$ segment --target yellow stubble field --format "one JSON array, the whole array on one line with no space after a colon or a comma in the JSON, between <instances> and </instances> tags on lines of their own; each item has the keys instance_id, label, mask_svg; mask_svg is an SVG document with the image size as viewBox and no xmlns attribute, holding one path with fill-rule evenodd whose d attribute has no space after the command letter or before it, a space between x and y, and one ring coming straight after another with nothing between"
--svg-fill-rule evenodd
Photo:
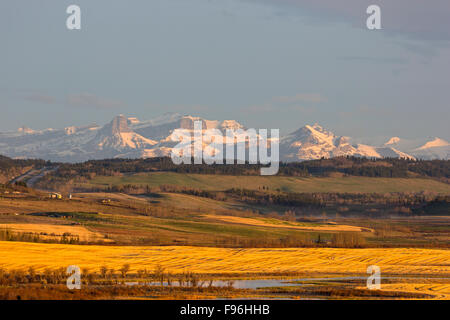
<instances>
[{"instance_id":1,"label":"yellow stubble field","mask_svg":"<svg viewBox=\"0 0 450 320\"><path fill-rule=\"evenodd\" d=\"M80 241L103 241L107 243L108 239L104 239L103 235L99 233L91 231L82 226L67 225L45 224L33 224L29 223L27 224L0 224L0 230L2 229L9 230L13 232L27 233L38 234L42 238L48 239L61 238L66 234L71 236L75 236L79 237Z\"/></svg>"},{"instance_id":2,"label":"yellow stubble field","mask_svg":"<svg viewBox=\"0 0 450 320\"><path fill-rule=\"evenodd\" d=\"M261 248L237 249L208 247L160 246L112 246L51 244L12 242L0 241L0 267L6 269L21 269L25 271L31 266L37 270L54 269L74 265L97 272L103 266L117 270L125 264L129 264L131 272L141 269L153 270L158 264L173 273L188 271L203 274L232 273L249 274L298 272L303 273L342 274L365 274L368 265L378 265L383 273L413 275L450 276L450 250L442 249L398 248L378 248L356 249L324 248Z\"/></svg>"},{"instance_id":3,"label":"yellow stubble field","mask_svg":"<svg viewBox=\"0 0 450 320\"><path fill-rule=\"evenodd\" d=\"M240 224L254 226L269 227L287 229L292 229L310 231L337 232L361 232L365 230L368 231L373 232L373 230L368 228L363 228L356 226L345 225L337 224L321 224L316 226L309 224L304 224L293 222L282 221L275 219L268 219L248 218L235 216L213 215L205 215L206 218L214 219L219 221Z\"/></svg>"}]
</instances>

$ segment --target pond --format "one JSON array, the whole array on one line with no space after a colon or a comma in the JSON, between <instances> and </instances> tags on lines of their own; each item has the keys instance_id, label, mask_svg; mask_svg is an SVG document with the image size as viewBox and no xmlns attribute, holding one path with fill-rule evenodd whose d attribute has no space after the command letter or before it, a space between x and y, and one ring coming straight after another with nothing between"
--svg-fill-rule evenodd
<instances>
[{"instance_id":1,"label":"pond","mask_svg":"<svg viewBox=\"0 0 450 320\"><path fill-rule=\"evenodd\" d=\"M310 285L307 283L297 283L300 282L319 282L342 281L349 281L360 280L363 287L366 283L368 277L362 276L349 276L345 277L312 278L273 279L250 279L228 280L214 280L211 282L208 280L198 282L198 286L206 287L210 285L210 284L215 287L224 287L231 286L236 289L252 289L276 287L303 286ZM381 277L381 283L384 280L390 280L421 279L428 279L430 278L418 277L415 278L411 277ZM132 282L127 282L126 285L140 285L159 286L160 282L150 282L146 283ZM170 284L175 287L179 286L178 281L174 281ZM450 280L450 278L433 278L436 279L441 279ZM163 285L168 286L168 282L164 282Z\"/></svg>"},{"instance_id":2,"label":"pond","mask_svg":"<svg viewBox=\"0 0 450 320\"><path fill-rule=\"evenodd\" d=\"M367 277L339 277L337 278L305 278L283 279L252 279L230 280L214 280L211 282L207 280L198 282L198 286L206 287L210 285L210 284L215 287L226 287L230 285L236 289L254 289L263 288L278 287L299 286L303 286L308 284L300 284L294 282L305 281L322 281L345 280L361 280L363 284ZM126 285L143 285L156 286L160 285L160 282L138 283L140 282L127 282ZM175 287L179 286L178 281L174 281L170 284ZM163 285L168 286L168 282L164 282Z\"/></svg>"}]
</instances>

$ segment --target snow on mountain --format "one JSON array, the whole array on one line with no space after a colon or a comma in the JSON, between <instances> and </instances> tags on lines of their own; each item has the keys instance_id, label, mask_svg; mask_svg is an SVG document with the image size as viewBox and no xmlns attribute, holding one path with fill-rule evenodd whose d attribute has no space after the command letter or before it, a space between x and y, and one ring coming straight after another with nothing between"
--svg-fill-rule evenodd
<instances>
[{"instance_id":1,"label":"snow on mountain","mask_svg":"<svg viewBox=\"0 0 450 320\"><path fill-rule=\"evenodd\" d=\"M241 124L234 120L225 120L221 123L220 124L220 128L223 130L229 129L232 130L244 129L244 128Z\"/></svg>"},{"instance_id":2,"label":"snow on mountain","mask_svg":"<svg viewBox=\"0 0 450 320\"><path fill-rule=\"evenodd\" d=\"M134 130L152 126L154 127L164 125L169 123L173 123L181 119L182 117L183 116L177 113L166 113L162 115L153 119L145 121L141 121L136 118L128 118L129 123L130 127Z\"/></svg>"},{"instance_id":3,"label":"snow on mountain","mask_svg":"<svg viewBox=\"0 0 450 320\"><path fill-rule=\"evenodd\" d=\"M450 159L450 143L442 139L436 137L436 138L432 139L421 146L412 150L411 149L411 153L418 158L427 160L436 159Z\"/></svg>"},{"instance_id":4,"label":"snow on mountain","mask_svg":"<svg viewBox=\"0 0 450 320\"><path fill-rule=\"evenodd\" d=\"M199 117L187 116L182 116L172 123L160 124L141 129L142 134L160 139L159 143L151 150L146 150L143 154L148 157L153 156L169 156L172 149L174 147L180 142L174 139L173 133L183 136L187 136L183 139L190 139L194 134L194 122L199 120L202 124L202 130L208 130L217 129L224 135L227 129L235 130L244 128L241 124L234 120L227 120L223 121L203 119ZM221 151L211 146L212 140L204 135L201 147L199 148L195 145L193 145L193 156L197 152L203 152L211 156L219 153ZM241 135L237 135L236 140L240 141L245 138Z\"/></svg>"},{"instance_id":5,"label":"snow on mountain","mask_svg":"<svg viewBox=\"0 0 450 320\"><path fill-rule=\"evenodd\" d=\"M141 121L136 118L128 118L123 115L117 116L109 123L102 127L94 126L81 127L71 126L58 130L52 130L36 131L26 128L14 133L0 133L0 154L23 158L38 158L66 162L76 162L89 160L120 157L127 158L140 158L170 156L171 149L179 143L171 138L172 133L178 129L187 130L189 135L193 135L194 121L201 121L203 129L217 129L224 133L226 129L238 129L244 126L233 120L220 121L203 119L198 117L184 116L174 113L167 113L157 118L146 121ZM211 141L204 140L201 149L210 155L219 152L210 146Z\"/></svg>"},{"instance_id":6,"label":"snow on mountain","mask_svg":"<svg viewBox=\"0 0 450 320\"><path fill-rule=\"evenodd\" d=\"M411 155L418 159L430 160L435 159L450 159L450 144L446 141L440 138L436 137L430 140L418 139L411 140L398 138L399 137L393 137L383 145L389 147L391 147Z\"/></svg>"},{"instance_id":7,"label":"snow on mountain","mask_svg":"<svg viewBox=\"0 0 450 320\"><path fill-rule=\"evenodd\" d=\"M419 146L420 145L424 143L426 141L423 139L408 139L397 137L391 137L391 138L387 140L384 144L381 145L381 147L390 147L408 153Z\"/></svg>"},{"instance_id":8,"label":"snow on mountain","mask_svg":"<svg viewBox=\"0 0 450 320\"><path fill-rule=\"evenodd\" d=\"M170 157L172 148L164 147L158 147L160 148L148 149L144 149L140 150L140 149L133 150L129 152L116 155L114 158L132 158L130 159L139 158L144 158L165 157Z\"/></svg>"},{"instance_id":9,"label":"snow on mountain","mask_svg":"<svg viewBox=\"0 0 450 320\"><path fill-rule=\"evenodd\" d=\"M389 139L385 144L386 146L399 144L401 140L399 137L393 137Z\"/></svg>"},{"instance_id":10,"label":"snow on mountain","mask_svg":"<svg viewBox=\"0 0 450 320\"><path fill-rule=\"evenodd\" d=\"M432 148L443 147L445 147L450 146L450 144L446 141L437 137L430 141L429 141L422 146L416 149L417 150L424 150Z\"/></svg>"},{"instance_id":11,"label":"snow on mountain","mask_svg":"<svg viewBox=\"0 0 450 320\"><path fill-rule=\"evenodd\" d=\"M35 133L35 131L25 126L24 126L18 129L19 134L20 133L27 134L31 134Z\"/></svg>"},{"instance_id":12,"label":"snow on mountain","mask_svg":"<svg viewBox=\"0 0 450 320\"><path fill-rule=\"evenodd\" d=\"M130 117L127 119L129 124L132 125L137 125L141 123L139 119L135 117Z\"/></svg>"},{"instance_id":13,"label":"snow on mountain","mask_svg":"<svg viewBox=\"0 0 450 320\"><path fill-rule=\"evenodd\" d=\"M114 151L121 151L135 149L141 149L150 148L158 142L144 137L131 130L128 126L128 119L121 115L112 119L112 122L102 128L98 133L94 139L88 143L95 149L99 150L106 150L111 149Z\"/></svg>"},{"instance_id":14,"label":"snow on mountain","mask_svg":"<svg viewBox=\"0 0 450 320\"><path fill-rule=\"evenodd\" d=\"M361 156L372 158L398 158L411 159L413 160L416 159L412 156L408 154L391 147L378 147L370 146L362 144L358 144L357 147L357 151L354 155Z\"/></svg>"},{"instance_id":15,"label":"snow on mountain","mask_svg":"<svg viewBox=\"0 0 450 320\"><path fill-rule=\"evenodd\" d=\"M167 113L159 117L145 121L120 115L102 127L95 125L81 127L71 126L61 129L34 130L24 127L15 132L0 133L0 154L18 158L38 158L55 161L70 162L78 162L93 159L118 158L141 158L170 156L173 147L177 145L179 141L174 140L172 134L181 132L189 136L193 135L194 121L201 121L203 129L216 129L223 133L228 129L237 130L246 128L235 120L207 120L199 117L185 116L175 113ZM394 157L414 159L450 159L450 144L443 139L435 138L429 141L423 140L411 140L395 137L385 140L387 142L379 146L370 145L361 140L357 142L350 137L338 136L317 124L305 126L280 139L280 157L282 161L298 161L341 156L356 156L374 158ZM212 147L210 138L205 138L201 147L202 151L214 156L219 150ZM236 141L248 141L247 135L238 135Z\"/></svg>"},{"instance_id":16,"label":"snow on mountain","mask_svg":"<svg viewBox=\"0 0 450 320\"><path fill-rule=\"evenodd\" d=\"M0 154L6 154L14 157L27 158L39 158L57 161L71 162L84 161L91 159L99 159L113 157L119 153L128 152L135 149L150 148L158 142L143 137L129 129L128 124L128 120L123 116L119 116L103 127L99 127L95 125L83 127L69 127L59 130L55 130L35 131L31 133L13 136L0 134Z\"/></svg>"},{"instance_id":17,"label":"snow on mountain","mask_svg":"<svg viewBox=\"0 0 450 320\"><path fill-rule=\"evenodd\" d=\"M288 135L280 139L280 154L283 155L286 161L304 160L323 158L331 158L333 150L337 148L334 144L335 137L333 133L327 131L317 124L313 125L314 126L307 125Z\"/></svg>"},{"instance_id":18,"label":"snow on mountain","mask_svg":"<svg viewBox=\"0 0 450 320\"><path fill-rule=\"evenodd\" d=\"M288 161L310 160L314 159L335 157L340 156L357 156L375 158L392 157L413 159L415 158L392 147L376 147L363 144L359 144L351 145L350 138L341 136L336 136L331 132L326 130L318 124L312 126L307 125L281 139L280 148L280 152L283 160Z\"/></svg>"},{"instance_id":19,"label":"snow on mountain","mask_svg":"<svg viewBox=\"0 0 450 320\"><path fill-rule=\"evenodd\" d=\"M355 151L353 155L356 155L364 157L373 158L380 158L382 157L378 151L377 152L377 147L367 145L363 144L359 144L355 145Z\"/></svg>"}]
</instances>

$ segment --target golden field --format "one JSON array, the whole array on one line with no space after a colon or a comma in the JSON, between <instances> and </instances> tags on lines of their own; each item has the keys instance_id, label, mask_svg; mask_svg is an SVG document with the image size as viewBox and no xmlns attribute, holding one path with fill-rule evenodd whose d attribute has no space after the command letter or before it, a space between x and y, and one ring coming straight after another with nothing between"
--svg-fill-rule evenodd
<instances>
[{"instance_id":1,"label":"golden field","mask_svg":"<svg viewBox=\"0 0 450 320\"><path fill-rule=\"evenodd\" d=\"M442 249L392 248L350 249L328 248L285 248L279 249L273 248L237 249L208 247L158 246L143 247L135 246L95 246L10 242L0 241L0 267L7 269L19 269L26 270L32 265L36 270L53 269L74 265L97 272L101 266L118 269L125 264L129 264L132 272L141 269L153 270L159 264L171 272L176 273L187 271L203 274L234 273L281 273L285 272L339 274L365 274L368 265L378 265L383 273L410 275L415 274L448 276L450 272L450 250Z\"/></svg>"},{"instance_id":2,"label":"golden field","mask_svg":"<svg viewBox=\"0 0 450 320\"><path fill-rule=\"evenodd\" d=\"M360 227L355 226L336 224L323 224L315 226L294 222L282 221L277 219L259 218L249 218L233 216L215 215L205 215L205 217L212 219L219 220L225 222L254 226L294 229L300 230L317 231L340 232L344 231L347 232L361 232L365 229ZM368 229L365 231L374 231Z\"/></svg>"},{"instance_id":3,"label":"golden field","mask_svg":"<svg viewBox=\"0 0 450 320\"><path fill-rule=\"evenodd\" d=\"M439 299L450 300L450 285L448 282L444 283L432 279L430 280L416 280L412 283L404 283L402 282L398 283L394 283L382 284L381 290L386 291L394 292L413 293L421 293L431 295L433 296L433 299Z\"/></svg>"},{"instance_id":4,"label":"golden field","mask_svg":"<svg viewBox=\"0 0 450 320\"><path fill-rule=\"evenodd\" d=\"M64 235L77 236L80 241L108 241L101 233L93 232L82 226L67 225L45 224L16 224L12 223L10 224L0 224L0 229L5 229L9 230L13 232L38 234L46 238L60 238L64 236Z\"/></svg>"}]
</instances>

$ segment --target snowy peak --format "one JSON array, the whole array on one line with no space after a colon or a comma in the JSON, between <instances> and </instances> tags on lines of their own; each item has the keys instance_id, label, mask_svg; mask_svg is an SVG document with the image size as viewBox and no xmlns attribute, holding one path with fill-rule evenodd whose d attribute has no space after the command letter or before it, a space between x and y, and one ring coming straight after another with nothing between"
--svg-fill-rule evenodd
<instances>
[{"instance_id":1,"label":"snowy peak","mask_svg":"<svg viewBox=\"0 0 450 320\"><path fill-rule=\"evenodd\" d=\"M399 144L401 140L399 137L393 137L389 139L384 145L386 146Z\"/></svg>"},{"instance_id":2,"label":"snowy peak","mask_svg":"<svg viewBox=\"0 0 450 320\"><path fill-rule=\"evenodd\" d=\"M18 129L19 134L20 133L27 134L31 134L35 133L35 131L25 126L24 126Z\"/></svg>"},{"instance_id":3,"label":"snowy peak","mask_svg":"<svg viewBox=\"0 0 450 320\"><path fill-rule=\"evenodd\" d=\"M345 148L350 147L344 137L337 137L331 132L326 130L321 126L317 124L312 125L306 125L280 140L280 151L283 160L289 161L317 159L322 157L327 158L334 156L335 153L339 154L348 152ZM335 144L340 145L337 148Z\"/></svg>"},{"instance_id":4,"label":"snowy peak","mask_svg":"<svg viewBox=\"0 0 450 320\"><path fill-rule=\"evenodd\" d=\"M17 132L9 133L11 135L27 135L42 134L53 131L55 130L51 128L49 128L42 130L34 130L28 127L24 126L17 129Z\"/></svg>"},{"instance_id":5,"label":"snowy peak","mask_svg":"<svg viewBox=\"0 0 450 320\"><path fill-rule=\"evenodd\" d=\"M202 128L205 129L207 128L206 124L204 120L198 117L186 116L184 116L180 121L180 129L190 130L194 130L194 123L197 121L201 121L202 123Z\"/></svg>"},{"instance_id":6,"label":"snowy peak","mask_svg":"<svg viewBox=\"0 0 450 320\"><path fill-rule=\"evenodd\" d=\"M225 120L220 124L220 128L223 130L230 129L230 130L234 130L243 129L244 127L238 122L234 120Z\"/></svg>"},{"instance_id":7,"label":"snowy peak","mask_svg":"<svg viewBox=\"0 0 450 320\"><path fill-rule=\"evenodd\" d=\"M328 131L318 124L317 123L313 125L306 125L302 128L300 130L305 133L308 133L314 136L320 137L324 137L327 139L330 137L334 137L334 135L333 133Z\"/></svg>"},{"instance_id":8,"label":"snowy peak","mask_svg":"<svg viewBox=\"0 0 450 320\"><path fill-rule=\"evenodd\" d=\"M230 129L235 130L244 128L240 123L234 120L226 120L222 121L214 120L208 120L198 117L188 116L184 116L180 121L180 129L194 130L194 122L198 121L202 122L202 130L218 129L222 130Z\"/></svg>"},{"instance_id":9,"label":"snowy peak","mask_svg":"<svg viewBox=\"0 0 450 320\"><path fill-rule=\"evenodd\" d=\"M386 147L391 147L395 149L400 152L406 153L413 156L418 159L430 160L435 159L448 159L450 154L450 144L446 141L440 138L434 138L430 140L420 139L414 139L410 140L397 137L394 137L389 139L383 146Z\"/></svg>"},{"instance_id":10,"label":"snowy peak","mask_svg":"<svg viewBox=\"0 0 450 320\"><path fill-rule=\"evenodd\" d=\"M322 134L328 135L332 135L334 134L330 132L325 129L317 123L313 124L315 125L305 125L304 129L305 128L309 130L313 133L318 132Z\"/></svg>"},{"instance_id":11,"label":"snowy peak","mask_svg":"<svg viewBox=\"0 0 450 320\"><path fill-rule=\"evenodd\" d=\"M132 132L128 126L128 120L125 116L121 115L115 117L112 121L106 128L107 130L111 130L111 134L115 134L128 133Z\"/></svg>"},{"instance_id":12,"label":"snowy peak","mask_svg":"<svg viewBox=\"0 0 450 320\"><path fill-rule=\"evenodd\" d=\"M337 136L334 140L334 145L337 147L348 145L350 144L350 137L342 136L338 137Z\"/></svg>"},{"instance_id":13,"label":"snowy peak","mask_svg":"<svg viewBox=\"0 0 450 320\"><path fill-rule=\"evenodd\" d=\"M281 140L280 151L284 160L289 161L310 160L322 158L328 158L340 156L356 156L374 158L392 157L414 159L414 157L387 145L381 147L371 146L363 144L352 145L350 142L351 138L343 136L338 136L317 124L312 125L307 125L294 132ZM390 139L391 143L397 141L397 139Z\"/></svg>"},{"instance_id":14,"label":"snowy peak","mask_svg":"<svg viewBox=\"0 0 450 320\"><path fill-rule=\"evenodd\" d=\"M129 128L128 124L128 120L124 115L119 115L113 119L110 123L106 125L99 131L97 135L91 143L92 147L97 150L101 150L110 149L120 151L134 149L149 148L156 144L157 142L139 135Z\"/></svg>"},{"instance_id":15,"label":"snowy peak","mask_svg":"<svg viewBox=\"0 0 450 320\"><path fill-rule=\"evenodd\" d=\"M126 120L128 120L128 124L131 125L137 125L141 122L140 121L138 118L134 117L130 117Z\"/></svg>"},{"instance_id":16,"label":"snowy peak","mask_svg":"<svg viewBox=\"0 0 450 320\"><path fill-rule=\"evenodd\" d=\"M409 152L418 158L427 160L438 159L450 159L450 144L446 141L442 139L436 137L436 138L426 142L418 147L417 147Z\"/></svg>"},{"instance_id":17,"label":"snowy peak","mask_svg":"<svg viewBox=\"0 0 450 320\"><path fill-rule=\"evenodd\" d=\"M298 130L289 135L288 138L294 141L298 145L315 145L326 144L333 145L333 141L335 137L334 134L324 129L317 124L312 126L310 125L306 125Z\"/></svg>"},{"instance_id":18,"label":"snowy peak","mask_svg":"<svg viewBox=\"0 0 450 320\"><path fill-rule=\"evenodd\" d=\"M171 139L173 133L177 130L184 129L186 134L191 136L195 121L201 121L203 130L210 129L217 129L224 133L228 129L246 129L237 120L209 120L199 117L174 113L167 113L154 119L142 121L135 117L117 116L104 126L91 125L82 127L72 126L61 129L49 129L37 131L24 127L14 132L0 133L0 153L9 157L34 158L65 162L80 162L93 159L101 159L119 157L138 158L170 156L172 149L177 143ZM299 161L342 156L353 156L375 158L393 157L413 159L450 159L450 143L440 138L435 138L428 141L424 139L410 140L397 137L388 138L386 143L378 146L364 143L353 143L354 139L346 136L338 136L316 123L312 125L306 125L280 139L280 161ZM201 147L203 152L210 154L216 154L206 137ZM237 141L246 141L246 134L237 136Z\"/></svg>"},{"instance_id":19,"label":"snowy peak","mask_svg":"<svg viewBox=\"0 0 450 320\"><path fill-rule=\"evenodd\" d=\"M75 126L70 126L72 127L66 127L64 130L67 136L68 135L72 135L76 133L77 129Z\"/></svg>"},{"instance_id":20,"label":"snowy peak","mask_svg":"<svg viewBox=\"0 0 450 320\"><path fill-rule=\"evenodd\" d=\"M356 151L354 155L366 157L371 158L399 158L415 160L414 157L406 153L400 151L394 148L385 146L383 147L377 147L361 144L356 145Z\"/></svg>"},{"instance_id":21,"label":"snowy peak","mask_svg":"<svg viewBox=\"0 0 450 320\"><path fill-rule=\"evenodd\" d=\"M415 150L423 150L431 148L442 147L446 147L450 146L450 143L449 143L446 141L437 137L434 138L434 139L425 143L425 144Z\"/></svg>"}]
</instances>

